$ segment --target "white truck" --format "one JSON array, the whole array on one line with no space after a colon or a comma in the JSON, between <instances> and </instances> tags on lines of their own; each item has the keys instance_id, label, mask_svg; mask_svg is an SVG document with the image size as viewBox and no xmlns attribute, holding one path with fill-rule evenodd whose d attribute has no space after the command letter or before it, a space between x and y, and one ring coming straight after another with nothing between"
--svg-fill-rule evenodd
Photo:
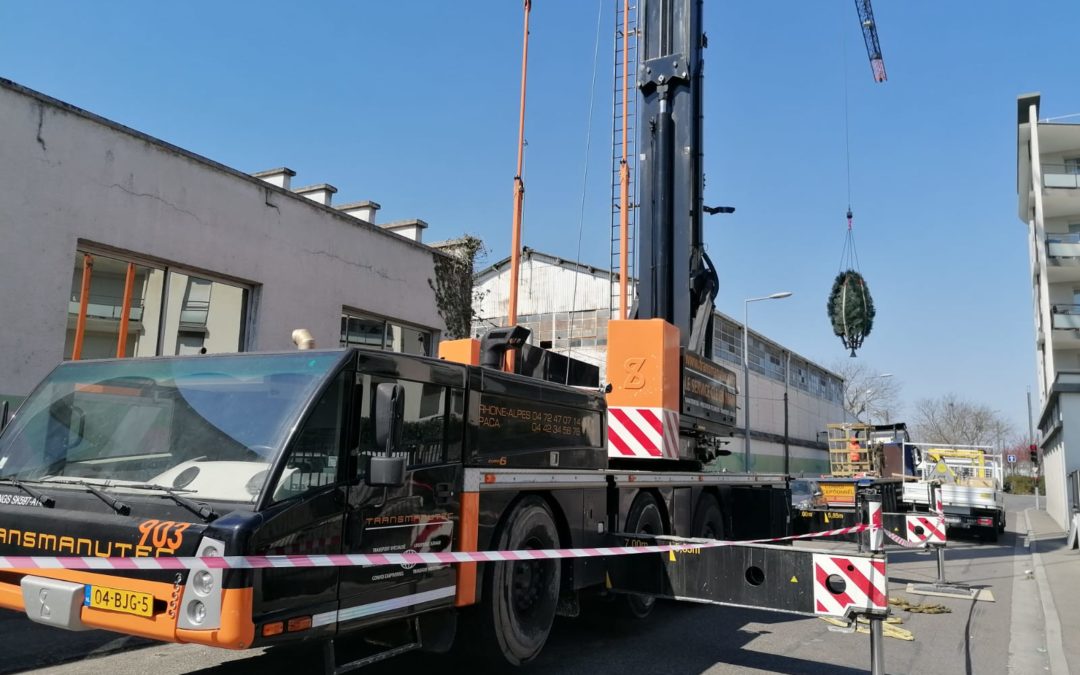
<instances>
[{"instance_id":1,"label":"white truck","mask_svg":"<svg viewBox=\"0 0 1080 675\"><path fill-rule=\"evenodd\" d=\"M999 534L1005 530L1006 518L1002 488L1003 476L1001 463L988 447L917 443L912 443L910 450L917 480L904 482L902 501L916 510L933 510L930 486L935 484L939 486L947 527L970 530L991 541L997 541Z\"/></svg>"}]
</instances>

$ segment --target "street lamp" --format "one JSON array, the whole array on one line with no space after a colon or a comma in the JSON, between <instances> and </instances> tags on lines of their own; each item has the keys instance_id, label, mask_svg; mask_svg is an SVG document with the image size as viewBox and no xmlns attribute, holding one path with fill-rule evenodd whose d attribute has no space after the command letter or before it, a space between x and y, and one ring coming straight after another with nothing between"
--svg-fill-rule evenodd
<instances>
[{"instance_id":1,"label":"street lamp","mask_svg":"<svg viewBox=\"0 0 1080 675\"><path fill-rule=\"evenodd\" d=\"M749 304L753 302L782 299L792 296L792 292L780 292L765 296L745 299L744 304L743 345L743 354L744 376L743 384L744 398L744 470L749 474L751 467L750 430L750 402L749 387L748 312Z\"/></svg>"},{"instance_id":2,"label":"street lamp","mask_svg":"<svg viewBox=\"0 0 1080 675\"><path fill-rule=\"evenodd\" d=\"M869 395L873 393L876 389L870 388L863 392L863 403L862 410L867 413L867 424L872 426L872 417L873 411L870 406ZM870 379L885 379L893 376L893 373L883 373L874 376ZM888 412L886 409L886 425L888 422Z\"/></svg>"}]
</instances>

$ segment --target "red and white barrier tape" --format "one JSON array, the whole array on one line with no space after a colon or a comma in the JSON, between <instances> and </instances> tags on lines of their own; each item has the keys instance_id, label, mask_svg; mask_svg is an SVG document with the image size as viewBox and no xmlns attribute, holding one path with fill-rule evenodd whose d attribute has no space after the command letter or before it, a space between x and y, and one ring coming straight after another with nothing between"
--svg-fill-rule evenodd
<instances>
[{"instance_id":1,"label":"red and white barrier tape","mask_svg":"<svg viewBox=\"0 0 1080 675\"><path fill-rule=\"evenodd\" d=\"M926 548L926 542L911 542L901 537L886 529L887 530L883 530L886 536L898 545L908 548Z\"/></svg>"},{"instance_id":2,"label":"red and white barrier tape","mask_svg":"<svg viewBox=\"0 0 1080 675\"><path fill-rule=\"evenodd\" d=\"M222 569L242 569L369 566L412 564L435 564L596 557L651 553L663 553L735 545L768 543L791 540L845 535L863 532L869 526L861 525L808 534L742 541L708 540L659 545L538 550L532 549L505 551L475 551L411 552L376 554L351 554L191 557L115 557L109 558L74 556L61 557L43 556L0 556L0 569L160 570L201 568Z\"/></svg>"}]
</instances>

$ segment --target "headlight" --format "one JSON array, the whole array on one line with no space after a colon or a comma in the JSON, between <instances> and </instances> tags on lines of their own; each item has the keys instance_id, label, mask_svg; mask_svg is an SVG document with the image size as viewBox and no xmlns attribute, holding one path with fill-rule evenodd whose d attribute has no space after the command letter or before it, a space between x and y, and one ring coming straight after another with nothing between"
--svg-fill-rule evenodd
<instances>
[{"instance_id":1,"label":"headlight","mask_svg":"<svg viewBox=\"0 0 1080 675\"><path fill-rule=\"evenodd\" d=\"M208 596L213 591L214 583L213 575L208 570L199 570L192 575L191 583L194 591L201 596Z\"/></svg>"},{"instance_id":2,"label":"headlight","mask_svg":"<svg viewBox=\"0 0 1080 675\"><path fill-rule=\"evenodd\" d=\"M196 625L202 624L206 617L206 607L200 600L195 600L189 604L187 610L188 618Z\"/></svg>"}]
</instances>

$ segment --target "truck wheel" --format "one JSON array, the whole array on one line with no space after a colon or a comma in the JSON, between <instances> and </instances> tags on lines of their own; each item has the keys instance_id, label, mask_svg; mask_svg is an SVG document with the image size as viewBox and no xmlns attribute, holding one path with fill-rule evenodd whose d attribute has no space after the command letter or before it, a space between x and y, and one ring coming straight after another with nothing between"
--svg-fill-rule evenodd
<instances>
[{"instance_id":1,"label":"truck wheel","mask_svg":"<svg viewBox=\"0 0 1080 675\"><path fill-rule=\"evenodd\" d=\"M502 660L516 666L536 658L547 639L556 613L561 581L561 560L520 561L489 563L484 575L483 598L475 628L478 633L463 646L492 664ZM554 549L559 547L559 539L552 513L542 498L530 496L520 502L510 514L493 543L495 550Z\"/></svg>"},{"instance_id":2,"label":"truck wheel","mask_svg":"<svg viewBox=\"0 0 1080 675\"><path fill-rule=\"evenodd\" d=\"M693 527L693 536L698 538L713 539L722 539L724 535L724 527L722 515L719 504L714 496L706 494L699 501L698 508L694 516Z\"/></svg>"},{"instance_id":3,"label":"truck wheel","mask_svg":"<svg viewBox=\"0 0 1080 675\"><path fill-rule=\"evenodd\" d=\"M1006 518L1003 514L999 520L998 529L998 533L1005 533L1006 529Z\"/></svg>"},{"instance_id":4,"label":"truck wheel","mask_svg":"<svg viewBox=\"0 0 1080 675\"><path fill-rule=\"evenodd\" d=\"M630 533L637 533L655 535L664 535L663 521L660 509L654 497L650 493L642 492L635 499L627 516L625 532ZM626 611L631 617L639 620L648 617L655 607L655 600L653 596L633 594L625 594L621 599Z\"/></svg>"}]
</instances>

